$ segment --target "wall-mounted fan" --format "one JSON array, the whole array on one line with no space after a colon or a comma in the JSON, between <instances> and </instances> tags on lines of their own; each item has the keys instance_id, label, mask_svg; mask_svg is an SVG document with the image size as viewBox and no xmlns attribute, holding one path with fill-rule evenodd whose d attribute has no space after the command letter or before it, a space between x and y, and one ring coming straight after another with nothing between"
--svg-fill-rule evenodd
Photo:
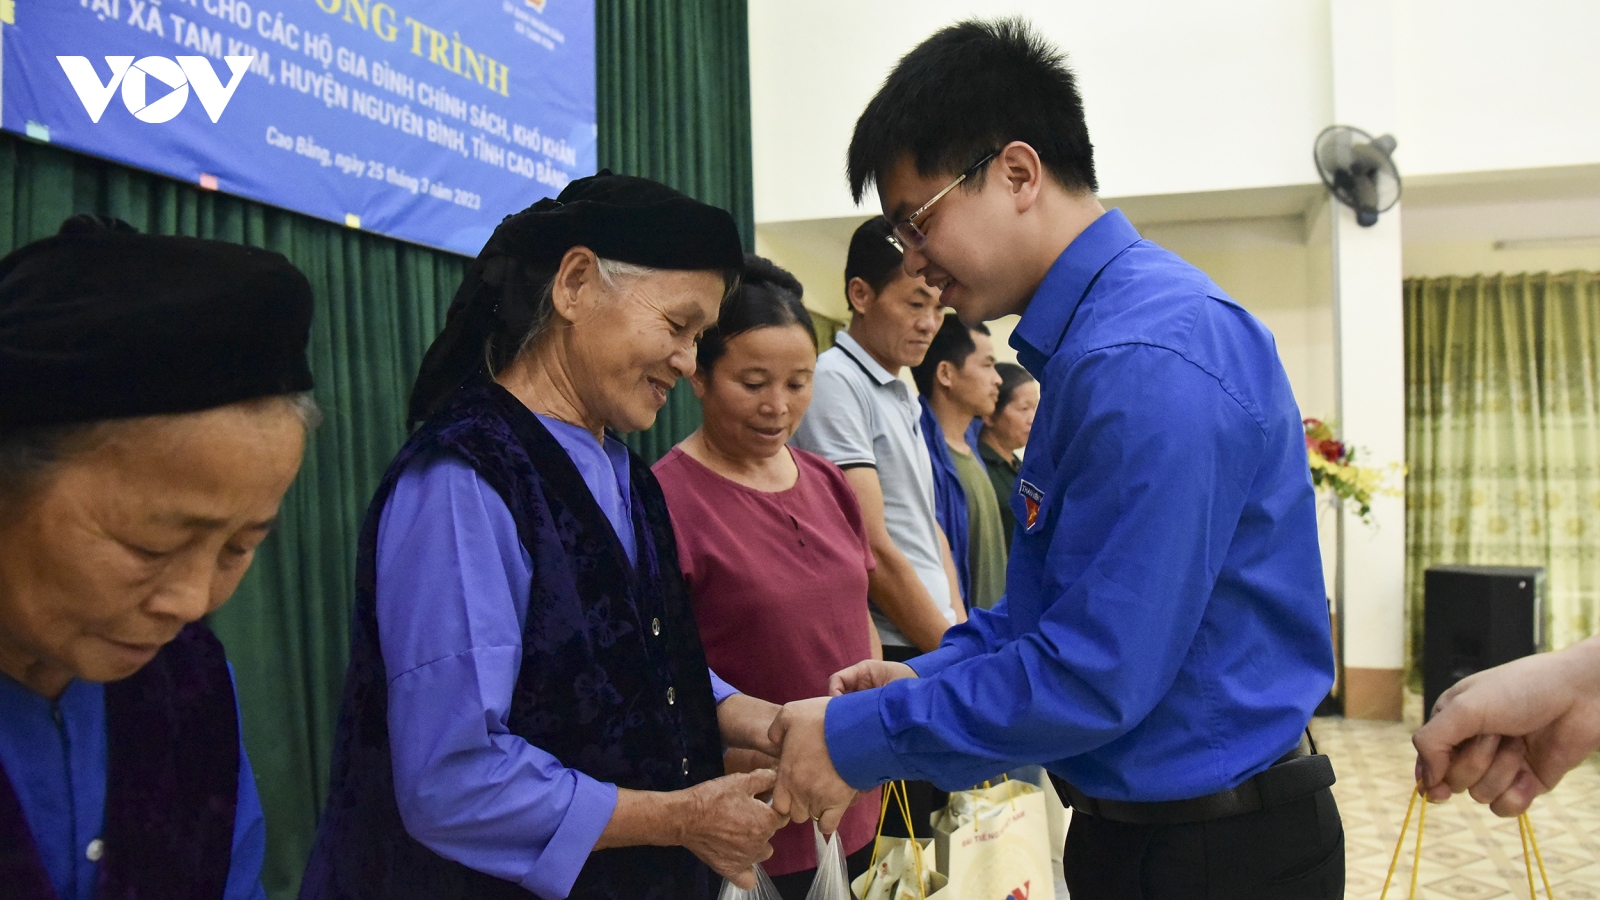
<instances>
[{"instance_id":1,"label":"wall-mounted fan","mask_svg":"<svg viewBox=\"0 0 1600 900\"><path fill-rule=\"evenodd\" d=\"M1318 134L1314 147L1314 159L1324 185L1339 201L1355 210L1358 223L1365 228L1376 224L1379 214L1393 207L1400 197L1402 183L1391 156L1397 144L1393 136L1387 134L1374 138L1362 130L1349 126L1333 125Z\"/></svg>"}]
</instances>

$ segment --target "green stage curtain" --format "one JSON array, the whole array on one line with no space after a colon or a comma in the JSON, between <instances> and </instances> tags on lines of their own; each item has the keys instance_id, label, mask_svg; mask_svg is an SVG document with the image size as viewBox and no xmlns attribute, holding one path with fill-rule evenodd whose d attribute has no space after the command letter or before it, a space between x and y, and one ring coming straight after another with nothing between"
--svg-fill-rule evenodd
<instances>
[{"instance_id":1,"label":"green stage curtain","mask_svg":"<svg viewBox=\"0 0 1600 900\"><path fill-rule=\"evenodd\" d=\"M1600 273L1571 272L1406 280L1405 286L1407 398L1407 586L1409 633L1407 665L1413 679L1421 657L1423 572L1430 566L1444 564L1541 566L1546 569L1546 635L1553 650L1600 632L1600 362Z\"/></svg>"},{"instance_id":2,"label":"green stage curtain","mask_svg":"<svg viewBox=\"0 0 1600 900\"><path fill-rule=\"evenodd\" d=\"M653 178L733 213L748 252L754 241L747 17L745 0L598 0L597 9L599 164L621 173ZM623 437L647 462L657 460L700 425L700 407L687 382L676 385L652 429Z\"/></svg>"},{"instance_id":3,"label":"green stage curtain","mask_svg":"<svg viewBox=\"0 0 1600 900\"><path fill-rule=\"evenodd\" d=\"M258 550L254 564L231 601L210 618L235 669L245 737L266 813L270 845L262 879L274 900L295 896L326 791L329 755L348 650L348 623L358 529L371 493L403 439L406 400L423 352L436 334L465 266L461 256L416 247L6 136L0 136L0 247L6 251L54 233L64 218L83 211L113 215L148 233L185 235L261 246L284 254L307 275L316 297L310 356L325 422L312 437L300 475L284 500L279 528Z\"/></svg>"},{"instance_id":4,"label":"green stage curtain","mask_svg":"<svg viewBox=\"0 0 1600 900\"><path fill-rule=\"evenodd\" d=\"M436 334L464 268L464 259L267 207L4 135L0 144L0 244L7 251L51 234L73 213L107 213L151 234L178 234L254 245L283 253L307 275L317 300L309 345L324 422L307 445L306 462L284 501L278 529L262 546L233 600L210 618L234 666L248 749L267 816L267 861L261 879L275 900L295 895L328 787L328 760L349 647L350 595L355 584L355 538L372 491L405 436L405 400L426 346Z\"/></svg>"},{"instance_id":5,"label":"green stage curtain","mask_svg":"<svg viewBox=\"0 0 1600 900\"><path fill-rule=\"evenodd\" d=\"M299 477L285 499L279 529L264 543L236 596L210 619L234 665L247 745L268 819L269 848L262 879L272 900L294 898L326 792L329 756L348 651L348 627L358 529L377 481L403 440L406 400L423 352L442 326L445 311L465 269L466 260L217 193L0 134L0 253L54 233L64 218L83 211L115 215L150 233L191 235L257 245L281 252L307 273L317 300L310 352L325 422L313 438ZM744 2L657 2L598 0L599 160L617 171L653 177L734 212L748 247L752 238L747 43ZM679 386L654 429L628 438L634 447L653 461L699 424L699 409L686 385Z\"/></svg>"}]
</instances>

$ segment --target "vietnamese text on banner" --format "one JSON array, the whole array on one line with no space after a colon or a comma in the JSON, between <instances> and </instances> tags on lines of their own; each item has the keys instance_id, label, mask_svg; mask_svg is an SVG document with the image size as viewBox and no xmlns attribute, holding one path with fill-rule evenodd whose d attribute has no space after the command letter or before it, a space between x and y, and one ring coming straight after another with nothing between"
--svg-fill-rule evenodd
<instances>
[{"instance_id":1,"label":"vietnamese text on banner","mask_svg":"<svg viewBox=\"0 0 1600 900\"><path fill-rule=\"evenodd\" d=\"M425 245L475 255L502 217L596 170L594 0L16 0L3 30L4 75L0 128L236 195Z\"/></svg>"}]
</instances>

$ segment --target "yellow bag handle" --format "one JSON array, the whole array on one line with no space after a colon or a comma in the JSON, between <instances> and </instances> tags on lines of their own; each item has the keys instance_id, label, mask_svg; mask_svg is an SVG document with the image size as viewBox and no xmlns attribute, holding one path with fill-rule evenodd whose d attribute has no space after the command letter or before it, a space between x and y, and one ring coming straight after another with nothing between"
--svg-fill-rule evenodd
<instances>
[{"instance_id":1,"label":"yellow bag handle","mask_svg":"<svg viewBox=\"0 0 1600 900\"><path fill-rule=\"evenodd\" d=\"M1014 795L1008 795L1008 802L1014 813L1015 810L1015 799ZM982 787L985 791L991 789L992 785L991 781L987 780L982 782ZM1001 773L1002 784L1006 784L1010 781L1008 773Z\"/></svg>"},{"instance_id":2,"label":"yellow bag handle","mask_svg":"<svg viewBox=\"0 0 1600 900\"><path fill-rule=\"evenodd\" d=\"M915 829L906 786L903 781L894 781L884 784L880 807L880 817L869 869L875 870L878 859L878 853L891 797L896 801L907 827L912 846L916 871L914 876L919 897L926 900L926 894L922 883L923 861L921 844L915 833Z\"/></svg>"},{"instance_id":3,"label":"yellow bag handle","mask_svg":"<svg viewBox=\"0 0 1600 900\"><path fill-rule=\"evenodd\" d=\"M1554 900L1542 855L1539 849L1530 817L1525 812L1518 816L1519 835L1521 839L1528 884L1530 900L1538 900L1532 870L1536 861L1547 900ZM1385 900L1405 841L1412 815L1423 792L1420 781L1411 793L1400 833L1379 900ZM1420 856L1428 802L1424 797L1419 814L1410 887L1408 899L1415 899L1420 866Z\"/></svg>"}]
</instances>

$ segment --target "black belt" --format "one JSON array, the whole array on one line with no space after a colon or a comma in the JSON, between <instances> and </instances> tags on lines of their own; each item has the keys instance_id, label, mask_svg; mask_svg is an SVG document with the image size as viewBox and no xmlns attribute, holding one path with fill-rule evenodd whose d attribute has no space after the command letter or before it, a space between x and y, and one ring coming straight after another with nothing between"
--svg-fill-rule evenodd
<instances>
[{"instance_id":1,"label":"black belt","mask_svg":"<svg viewBox=\"0 0 1600 900\"><path fill-rule=\"evenodd\" d=\"M1058 778L1052 778L1062 796L1075 811L1117 822L1136 825L1174 825L1216 820L1277 807L1306 797L1333 785L1336 781L1330 758L1317 753L1308 736L1302 738L1301 744L1265 770L1232 789L1190 799L1161 802L1132 802L1096 799L1083 794L1070 784Z\"/></svg>"}]
</instances>

